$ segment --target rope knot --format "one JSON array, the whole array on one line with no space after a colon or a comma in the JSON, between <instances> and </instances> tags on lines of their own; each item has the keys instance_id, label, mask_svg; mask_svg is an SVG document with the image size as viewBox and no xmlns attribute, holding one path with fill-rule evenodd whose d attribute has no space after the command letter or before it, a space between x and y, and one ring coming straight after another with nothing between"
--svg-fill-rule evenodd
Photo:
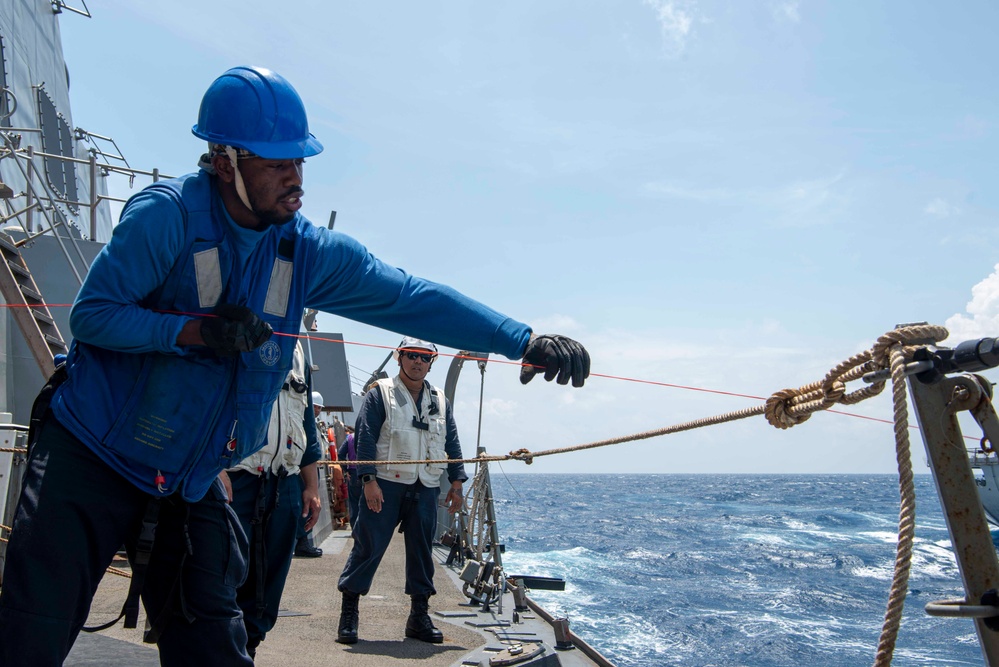
<instances>
[{"instance_id":1,"label":"rope knot","mask_svg":"<svg viewBox=\"0 0 999 667\"><path fill-rule=\"evenodd\" d=\"M879 368L891 368L890 353L891 348L897 345L908 346L927 345L943 341L950 335L946 327L926 324L912 324L899 327L882 335L875 343L870 352L873 360ZM911 350L908 350L907 358L911 356Z\"/></svg>"},{"instance_id":2,"label":"rope knot","mask_svg":"<svg viewBox=\"0 0 999 667\"><path fill-rule=\"evenodd\" d=\"M839 402L846 393L846 386L843 381L836 379L827 386L823 386L824 392L824 402L829 406Z\"/></svg>"},{"instance_id":3,"label":"rope knot","mask_svg":"<svg viewBox=\"0 0 999 667\"><path fill-rule=\"evenodd\" d=\"M793 399L801 394L798 389L784 389L773 394L766 402L764 412L767 421L773 426L780 429L787 429L810 419L810 414L795 415L791 411L793 407Z\"/></svg>"},{"instance_id":4,"label":"rope knot","mask_svg":"<svg viewBox=\"0 0 999 667\"><path fill-rule=\"evenodd\" d=\"M533 456L529 450L525 448L523 448L510 452L509 456L514 459L524 461L528 465L533 464Z\"/></svg>"}]
</instances>

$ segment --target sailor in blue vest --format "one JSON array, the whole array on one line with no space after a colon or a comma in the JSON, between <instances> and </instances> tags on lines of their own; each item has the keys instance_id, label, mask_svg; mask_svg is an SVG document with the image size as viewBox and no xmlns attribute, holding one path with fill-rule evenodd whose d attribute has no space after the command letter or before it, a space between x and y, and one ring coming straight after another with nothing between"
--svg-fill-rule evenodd
<instances>
[{"instance_id":1,"label":"sailor in blue vest","mask_svg":"<svg viewBox=\"0 0 999 667\"><path fill-rule=\"evenodd\" d=\"M64 373L32 445L8 549L0 601L0 665L61 666L85 622L94 592L118 548L125 543L136 571L145 571L141 592L149 626L145 639L158 644L162 665L251 665L236 590L246 575L246 537L229 504L218 474L263 447L272 407L291 368L303 310L313 308L457 348L493 352L524 361L522 382L542 370L548 379L581 387L589 371L589 356L579 344L561 336L534 335L530 328L446 286L418 278L378 260L353 238L312 224L300 214L304 159L322 152L322 144L310 133L302 99L286 79L264 68L236 67L216 79L204 95L193 134L209 143L209 152L196 173L150 185L127 202L111 240L96 258L70 312L72 342ZM126 624L137 615L136 606L125 606Z\"/></svg>"},{"instance_id":2,"label":"sailor in blue vest","mask_svg":"<svg viewBox=\"0 0 999 667\"><path fill-rule=\"evenodd\" d=\"M247 650L251 657L277 621L280 602L290 567L300 524L310 531L319 518L320 508L318 462L324 454L318 440L310 392L310 371L300 342L294 349L294 363L272 408L265 446L223 474L231 484L231 504L250 543L247 555L249 570L245 581L237 592L237 600L243 612L247 636Z\"/></svg>"},{"instance_id":3,"label":"sailor in blue vest","mask_svg":"<svg viewBox=\"0 0 999 667\"><path fill-rule=\"evenodd\" d=\"M452 514L462 506L462 484L468 478L460 461L456 463L361 465L357 467L363 491L353 532L354 543L338 583L342 599L337 641L348 645L358 641L359 597L368 593L379 564L398 526L404 535L406 560L405 593L411 597L411 609L405 630L405 636L432 643L443 643L443 635L433 624L429 614L429 597L435 594L433 550L441 476L446 471L450 486L444 502ZM452 409L442 390L429 384L425 379L439 353L433 343L406 336L394 353L400 372L393 378L378 380L365 396L356 421L357 461L417 461L461 459L462 453Z\"/></svg>"}]
</instances>

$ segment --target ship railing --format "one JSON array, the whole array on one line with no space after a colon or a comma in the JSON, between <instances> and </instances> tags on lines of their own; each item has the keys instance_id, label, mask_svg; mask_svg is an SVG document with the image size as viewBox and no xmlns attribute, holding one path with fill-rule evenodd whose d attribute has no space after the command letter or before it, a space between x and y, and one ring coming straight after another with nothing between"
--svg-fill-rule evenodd
<instances>
[{"instance_id":1,"label":"ship railing","mask_svg":"<svg viewBox=\"0 0 999 667\"><path fill-rule=\"evenodd\" d=\"M25 190L16 194L8 187L3 193L8 213L0 218L0 223L16 222L24 233L24 239L15 240L15 245L22 246L40 235L51 233L55 238L77 281L82 284L86 269L81 273L80 267L86 267L87 263L81 248L69 227L72 216L67 207L70 203L63 197L58 196L40 176L40 171L35 163L35 157L48 158L49 154L35 152L34 146L20 147L21 135L5 129L2 133L4 144L0 159L11 158L23 181ZM15 211L11 202L23 197L25 204ZM66 242L68 239L78 259L72 256ZM68 229L66 234L57 233L60 226ZM35 214L40 214L40 221Z\"/></svg>"},{"instance_id":2,"label":"ship railing","mask_svg":"<svg viewBox=\"0 0 999 667\"><path fill-rule=\"evenodd\" d=\"M53 9L53 13L60 14L64 10L84 16L88 18L93 18L86 4L85 0L79 0L83 7L83 9L76 8L67 4L66 0L51 0L51 4Z\"/></svg>"},{"instance_id":3,"label":"ship railing","mask_svg":"<svg viewBox=\"0 0 999 667\"><path fill-rule=\"evenodd\" d=\"M89 150L89 160L37 150L32 144L21 148L21 133L41 133L38 128L2 128L3 145L0 149L0 160L7 158L12 160L24 183L24 191L16 193L8 186L0 193L6 204L6 214L0 214L0 223L17 222L25 236L15 242L19 246L29 243L40 235L50 234L55 237L77 281L81 284L89 266L77 238L97 239L101 207L113 203L124 204L127 199L105 194L100 180L112 174L128 176L130 188L138 176L151 178L153 183L170 176L161 175L158 169L143 170L130 167L120 153L114 154L95 146ZM45 171L37 163L38 159L59 161L84 167L89 181L88 199L70 199L56 192L42 175ZM112 139L77 129L76 133L78 140L99 139L109 141L117 148ZM86 215L74 215L71 209L86 210ZM23 198L23 205L16 209L12 202ZM124 165L111 164L107 158L123 161ZM59 227L67 230L65 234L58 233ZM89 229L84 229L85 220Z\"/></svg>"},{"instance_id":4,"label":"ship railing","mask_svg":"<svg viewBox=\"0 0 999 667\"><path fill-rule=\"evenodd\" d=\"M985 452L980 449L967 449L969 463L972 468L981 468L991 466L999 465L999 456L995 451Z\"/></svg>"}]
</instances>

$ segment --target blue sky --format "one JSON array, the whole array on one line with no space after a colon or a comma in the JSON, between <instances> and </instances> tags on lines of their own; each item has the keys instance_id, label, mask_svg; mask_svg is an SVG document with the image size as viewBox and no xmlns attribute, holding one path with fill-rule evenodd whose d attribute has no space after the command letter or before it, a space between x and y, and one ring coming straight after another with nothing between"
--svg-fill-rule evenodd
<instances>
[{"instance_id":1,"label":"blue sky","mask_svg":"<svg viewBox=\"0 0 999 667\"><path fill-rule=\"evenodd\" d=\"M336 209L338 229L358 238L383 259L427 278L450 284L542 332L566 333L587 344L597 373L762 396L813 381L902 321L950 325L956 339L999 334L999 195L997 189L997 6L987 2L775 2L639 0L505 3L145 2L94 0L91 19L64 13L61 22L75 124L114 138L133 166L176 175L191 171L203 145L189 133L204 89L227 67L243 64L265 65L286 76L301 92L325 152L307 162L303 213L322 226ZM825 413L790 431L777 431L760 419L645 442L503 466L513 472L892 472L895 468L891 426ZM514 367L496 364L487 371L482 439L490 453L565 446L651 429L757 404L749 400L594 377L581 391L536 382L521 388ZM467 370L455 405L466 453L475 451L478 381ZM399 336L323 315L320 326L363 344L394 345ZM348 362L370 372L385 355L378 349L348 347ZM878 398L850 411L890 419L889 401ZM917 439L916 472L926 471ZM429 377L443 385L443 363Z\"/></svg>"}]
</instances>

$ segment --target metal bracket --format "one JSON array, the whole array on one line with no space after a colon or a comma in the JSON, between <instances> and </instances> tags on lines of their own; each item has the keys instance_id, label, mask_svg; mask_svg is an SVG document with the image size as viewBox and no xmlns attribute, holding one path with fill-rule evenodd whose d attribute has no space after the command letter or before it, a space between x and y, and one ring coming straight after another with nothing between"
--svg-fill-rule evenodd
<instances>
[{"instance_id":1,"label":"metal bracket","mask_svg":"<svg viewBox=\"0 0 999 667\"><path fill-rule=\"evenodd\" d=\"M983 620L986 626L993 630L999 630L999 593L994 588L983 594L981 604L977 605L970 604L965 600L941 600L929 602L925 606L926 613L931 616L953 618L979 619Z\"/></svg>"},{"instance_id":2,"label":"metal bracket","mask_svg":"<svg viewBox=\"0 0 999 667\"><path fill-rule=\"evenodd\" d=\"M983 431L982 450L987 452L999 444L999 419L991 399L991 383L982 376L973 376L981 387L981 391L978 403L968 410ZM986 448L986 440L990 445Z\"/></svg>"}]
</instances>

